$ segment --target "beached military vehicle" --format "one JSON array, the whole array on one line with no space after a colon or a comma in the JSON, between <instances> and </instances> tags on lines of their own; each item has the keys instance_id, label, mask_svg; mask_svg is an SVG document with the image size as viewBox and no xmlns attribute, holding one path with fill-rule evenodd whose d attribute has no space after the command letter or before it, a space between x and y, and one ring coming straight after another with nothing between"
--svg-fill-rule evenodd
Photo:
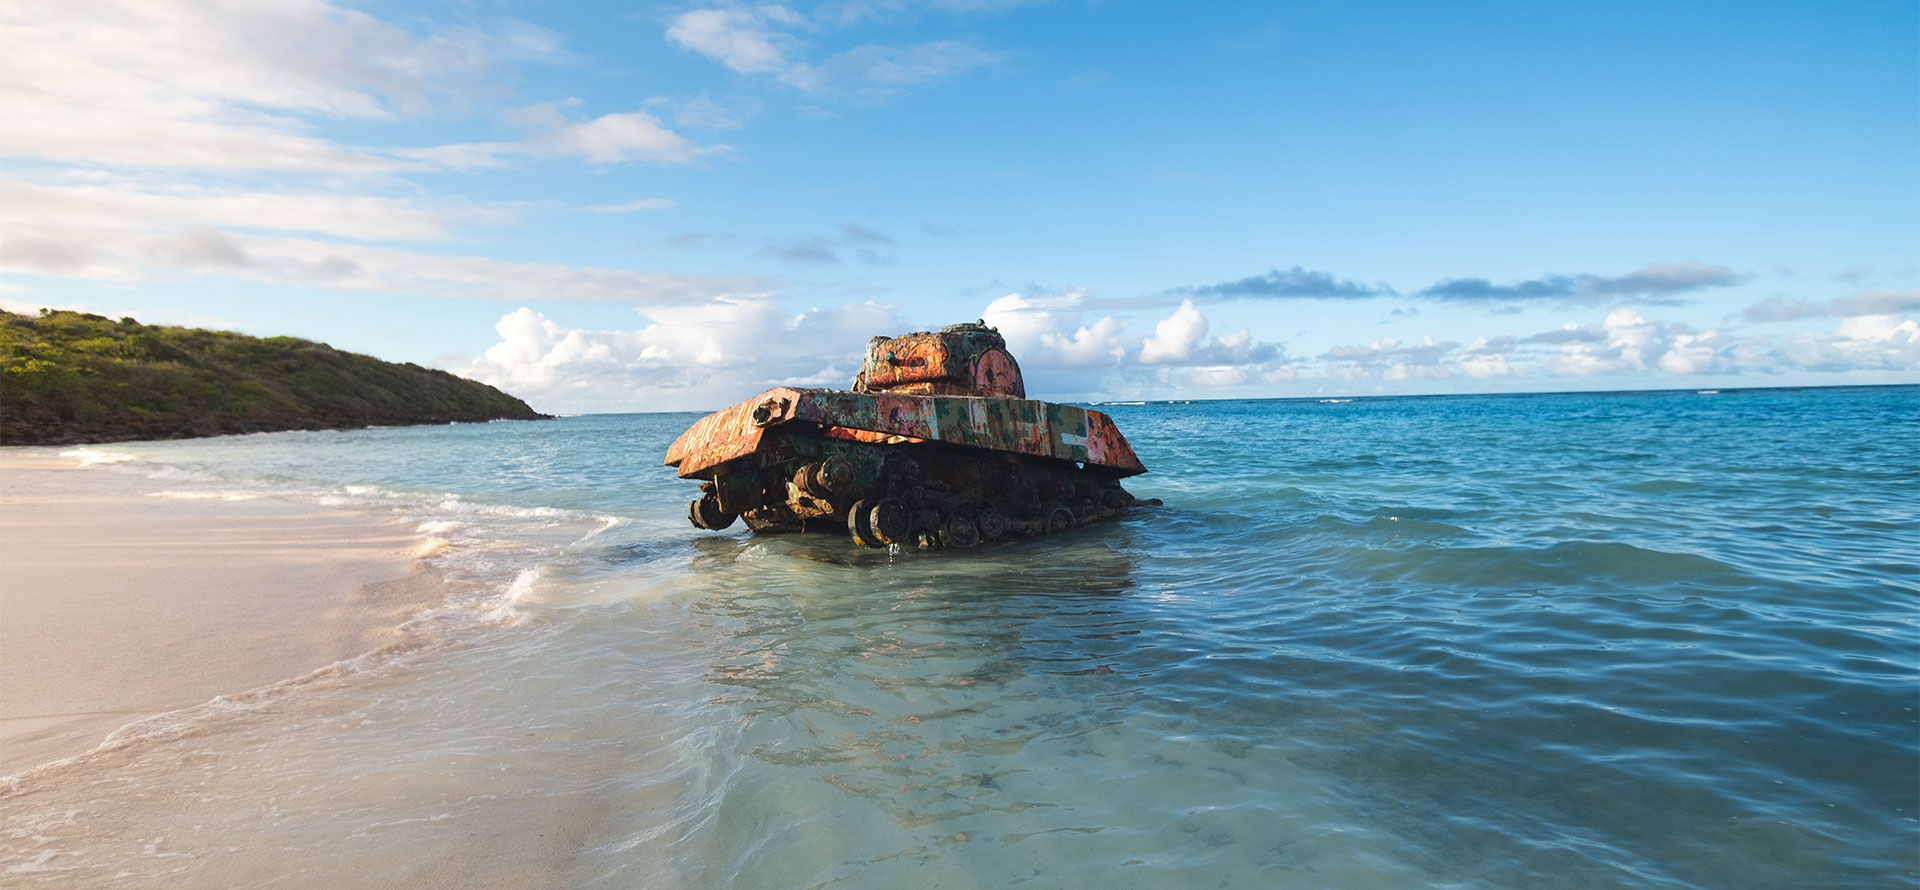
<instances>
[{"instance_id":1,"label":"beached military vehicle","mask_svg":"<svg viewBox=\"0 0 1920 890\"><path fill-rule=\"evenodd\" d=\"M699 420L671 445L664 460L683 478L701 479L702 496L689 504L688 518L698 529L724 529L741 517L755 533L845 530L858 545L963 548L1008 537L1062 531L1159 501L1139 501L1120 486L1120 479L1147 471L1107 415L1075 406L1028 400L1018 366L997 330L975 322L895 337L874 337L850 391L778 387Z\"/></svg>"}]
</instances>

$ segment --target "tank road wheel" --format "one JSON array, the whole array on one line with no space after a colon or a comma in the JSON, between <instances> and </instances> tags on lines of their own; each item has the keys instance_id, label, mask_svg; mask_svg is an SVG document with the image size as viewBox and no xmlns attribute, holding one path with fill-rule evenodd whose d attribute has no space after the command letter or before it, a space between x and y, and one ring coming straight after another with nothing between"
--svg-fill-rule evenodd
<instances>
[{"instance_id":1,"label":"tank road wheel","mask_svg":"<svg viewBox=\"0 0 1920 890\"><path fill-rule=\"evenodd\" d=\"M1004 535L1008 527L1006 516L996 509L990 507L983 510L976 518L975 524L983 541L996 541Z\"/></svg>"},{"instance_id":2,"label":"tank road wheel","mask_svg":"<svg viewBox=\"0 0 1920 890\"><path fill-rule=\"evenodd\" d=\"M852 487L853 470L847 461L837 456L830 456L823 461L802 466L796 474L795 481L806 493L820 499L829 499L846 492Z\"/></svg>"},{"instance_id":3,"label":"tank road wheel","mask_svg":"<svg viewBox=\"0 0 1920 890\"><path fill-rule=\"evenodd\" d=\"M849 534L853 541L860 546L876 548L885 546L884 542L877 538L869 518L869 509L866 501L862 500L854 503L847 513L847 521Z\"/></svg>"},{"instance_id":4,"label":"tank road wheel","mask_svg":"<svg viewBox=\"0 0 1920 890\"><path fill-rule=\"evenodd\" d=\"M1062 504L1054 503L1047 508L1043 517L1047 532L1054 533L1066 531L1074 527L1075 523L1075 517L1071 510Z\"/></svg>"},{"instance_id":5,"label":"tank road wheel","mask_svg":"<svg viewBox=\"0 0 1920 890\"><path fill-rule=\"evenodd\" d=\"M912 515L905 502L898 498L883 498L873 505L868 513L868 521L873 534L879 541L890 544L907 544L912 538Z\"/></svg>"},{"instance_id":6,"label":"tank road wheel","mask_svg":"<svg viewBox=\"0 0 1920 890\"><path fill-rule=\"evenodd\" d=\"M737 518L737 514L725 512L711 495L690 501L688 515L691 524L695 527L706 530L721 530L731 526Z\"/></svg>"},{"instance_id":7,"label":"tank road wheel","mask_svg":"<svg viewBox=\"0 0 1920 890\"><path fill-rule=\"evenodd\" d=\"M830 496L844 494L853 488L854 472L848 461L838 456L829 456L813 468L812 481Z\"/></svg>"},{"instance_id":8,"label":"tank road wheel","mask_svg":"<svg viewBox=\"0 0 1920 890\"><path fill-rule=\"evenodd\" d=\"M979 533L974 522L961 514L946 518L943 528L943 536L946 547L954 549L962 549L972 547L979 543Z\"/></svg>"}]
</instances>

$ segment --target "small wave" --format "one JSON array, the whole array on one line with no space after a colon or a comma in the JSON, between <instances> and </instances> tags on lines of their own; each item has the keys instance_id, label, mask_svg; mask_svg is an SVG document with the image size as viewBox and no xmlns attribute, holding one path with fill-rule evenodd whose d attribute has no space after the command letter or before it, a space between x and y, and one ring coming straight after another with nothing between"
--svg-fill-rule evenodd
<instances>
[{"instance_id":1,"label":"small wave","mask_svg":"<svg viewBox=\"0 0 1920 890\"><path fill-rule=\"evenodd\" d=\"M239 491L200 491L164 490L153 493L154 497L190 500L247 501L256 499L261 496L257 492Z\"/></svg>"},{"instance_id":2,"label":"small wave","mask_svg":"<svg viewBox=\"0 0 1920 890\"><path fill-rule=\"evenodd\" d=\"M523 519L545 519L578 518L586 515L579 512L553 507L523 507L506 505L468 502L456 496L448 496L434 505L437 509L456 514Z\"/></svg>"},{"instance_id":3,"label":"small wave","mask_svg":"<svg viewBox=\"0 0 1920 890\"><path fill-rule=\"evenodd\" d=\"M1672 494L1697 490L1704 487L1697 483L1683 480L1657 478L1624 484L1620 487L1627 491L1649 494Z\"/></svg>"},{"instance_id":4,"label":"small wave","mask_svg":"<svg viewBox=\"0 0 1920 890\"><path fill-rule=\"evenodd\" d=\"M1321 399L1317 401L1322 404L1342 404L1352 402L1354 399L1348 398L1346 399Z\"/></svg>"},{"instance_id":5,"label":"small wave","mask_svg":"<svg viewBox=\"0 0 1920 890\"><path fill-rule=\"evenodd\" d=\"M518 601L528 595L534 588L543 575L542 567L536 566L520 573L508 587L503 598L508 602Z\"/></svg>"},{"instance_id":6,"label":"small wave","mask_svg":"<svg viewBox=\"0 0 1920 890\"><path fill-rule=\"evenodd\" d=\"M484 620L508 623L522 614L518 607L524 602L534 603L539 601L535 594L545 576L542 564L521 571L499 596L494 606L483 613Z\"/></svg>"},{"instance_id":7,"label":"small wave","mask_svg":"<svg viewBox=\"0 0 1920 890\"><path fill-rule=\"evenodd\" d=\"M80 467L87 467L96 465L124 463L140 460L139 456L131 454L93 449L83 448L60 452L60 457L77 459Z\"/></svg>"},{"instance_id":8,"label":"small wave","mask_svg":"<svg viewBox=\"0 0 1920 890\"><path fill-rule=\"evenodd\" d=\"M328 664L303 674L236 693L220 695L202 703L140 717L113 730L95 748L65 758L43 763L11 775L0 775L0 799L31 791L35 786L71 770L112 756L117 752L158 743L172 742L203 736L225 722L256 714L281 704L290 693L306 688L345 683L431 647L435 643L424 620L442 607L429 607L424 613L402 625L403 638L360 654Z\"/></svg>"},{"instance_id":9,"label":"small wave","mask_svg":"<svg viewBox=\"0 0 1920 890\"><path fill-rule=\"evenodd\" d=\"M1723 394L1723 390L1713 389L1705 389L1703 390L1697 390L1696 394L1706 395Z\"/></svg>"},{"instance_id":10,"label":"small wave","mask_svg":"<svg viewBox=\"0 0 1920 890\"><path fill-rule=\"evenodd\" d=\"M228 481L219 476L199 471L187 469L172 465L161 465L146 474L146 478L154 480L178 482L213 482Z\"/></svg>"}]
</instances>

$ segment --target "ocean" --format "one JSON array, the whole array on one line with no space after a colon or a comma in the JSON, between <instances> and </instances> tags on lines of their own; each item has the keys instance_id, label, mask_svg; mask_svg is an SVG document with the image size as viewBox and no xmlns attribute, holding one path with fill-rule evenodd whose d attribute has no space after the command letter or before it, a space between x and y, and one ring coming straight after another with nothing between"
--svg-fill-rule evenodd
<instances>
[{"instance_id":1,"label":"ocean","mask_svg":"<svg viewBox=\"0 0 1920 890\"><path fill-rule=\"evenodd\" d=\"M862 550L841 536L697 532L684 517L695 487L660 465L666 446L697 414L590 415L546 421L263 435L61 449L93 471L161 479L175 498L274 497L363 508L417 525L454 593L411 627L413 644L129 728L110 750L0 795L0 882L10 887L1150 888L1891 888L1920 884L1920 386L1862 388L1208 402L1104 406L1151 470L1127 488L1166 505L1060 535L957 552Z\"/></svg>"}]
</instances>

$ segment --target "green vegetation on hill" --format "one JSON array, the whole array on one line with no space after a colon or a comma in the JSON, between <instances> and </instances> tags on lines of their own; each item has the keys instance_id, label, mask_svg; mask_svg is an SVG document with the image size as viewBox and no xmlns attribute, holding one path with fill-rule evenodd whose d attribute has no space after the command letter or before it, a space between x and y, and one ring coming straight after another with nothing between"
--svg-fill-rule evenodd
<instances>
[{"instance_id":1,"label":"green vegetation on hill","mask_svg":"<svg viewBox=\"0 0 1920 890\"><path fill-rule=\"evenodd\" d=\"M141 324L130 318L114 321L92 314L42 310L38 318L0 311L0 444L57 444L203 436L245 432L544 418L522 401L485 384L411 364L395 364L292 337L257 338L231 332Z\"/></svg>"}]
</instances>

